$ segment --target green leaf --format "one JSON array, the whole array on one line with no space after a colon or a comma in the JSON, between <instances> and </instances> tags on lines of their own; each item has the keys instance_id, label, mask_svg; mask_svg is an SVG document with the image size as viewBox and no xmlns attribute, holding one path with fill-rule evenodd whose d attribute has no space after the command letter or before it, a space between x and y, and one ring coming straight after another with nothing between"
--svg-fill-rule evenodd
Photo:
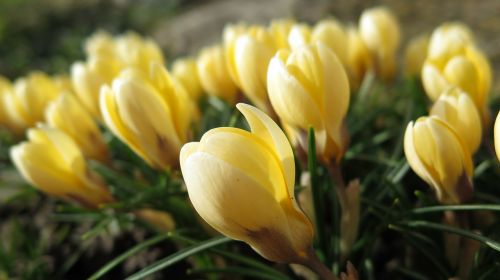
<instances>
[{"instance_id":1,"label":"green leaf","mask_svg":"<svg viewBox=\"0 0 500 280\"><path fill-rule=\"evenodd\" d=\"M327 240L325 235L324 214L324 194L322 193L321 186L318 181L316 152L314 128L310 127L308 133L308 168L310 175L310 181L312 190L313 198L314 209L316 217L316 232L318 239L318 243L321 249L322 250L326 250L328 253L328 245Z\"/></svg>"},{"instance_id":2,"label":"green leaf","mask_svg":"<svg viewBox=\"0 0 500 280\"><path fill-rule=\"evenodd\" d=\"M192 246L190 246L171 255L154 263L134 274L126 278L126 280L136 280L141 279L152 274L168 267L188 257L197 253L216 246L232 241L233 240L226 237L216 237L205 241L204 241Z\"/></svg>"},{"instance_id":3,"label":"green leaf","mask_svg":"<svg viewBox=\"0 0 500 280\"><path fill-rule=\"evenodd\" d=\"M411 210L411 213L416 214L421 214L434 212L451 211L462 211L477 210L481 210L500 211L500 205L482 204L475 204L473 205L445 205L416 208Z\"/></svg>"},{"instance_id":4,"label":"green leaf","mask_svg":"<svg viewBox=\"0 0 500 280\"><path fill-rule=\"evenodd\" d=\"M98 279L107 273L116 266L124 261L128 258L153 245L165 240L173 236L169 233L165 234L159 235L144 241L138 244L122 254L112 260L88 278L90 280L94 280Z\"/></svg>"},{"instance_id":5,"label":"green leaf","mask_svg":"<svg viewBox=\"0 0 500 280\"><path fill-rule=\"evenodd\" d=\"M481 235L476 233L454 227L441 224L424 221L410 221L406 222L400 222L399 224L413 228L422 228L438 230L447 232L463 236L472 239L476 240L489 247L495 250L500 252L500 243L487 237Z\"/></svg>"},{"instance_id":6,"label":"green leaf","mask_svg":"<svg viewBox=\"0 0 500 280\"><path fill-rule=\"evenodd\" d=\"M207 274L211 273L218 274L228 274L244 276L250 277L258 279L278 280L291 279L287 277L286 278L275 276L277 275L271 275L264 272L258 271L252 269L240 267L230 266L229 267L219 268L211 268L191 270L187 273L191 275L194 274Z\"/></svg>"}]
</instances>

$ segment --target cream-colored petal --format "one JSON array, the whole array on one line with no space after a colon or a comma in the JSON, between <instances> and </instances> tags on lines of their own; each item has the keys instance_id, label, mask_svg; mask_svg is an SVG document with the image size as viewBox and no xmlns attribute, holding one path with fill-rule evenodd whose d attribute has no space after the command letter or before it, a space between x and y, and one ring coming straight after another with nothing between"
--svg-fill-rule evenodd
<instances>
[{"instance_id":1,"label":"cream-colored petal","mask_svg":"<svg viewBox=\"0 0 500 280\"><path fill-rule=\"evenodd\" d=\"M285 65L278 57L279 53L271 60L268 70L267 84L270 101L275 111L282 120L290 125L299 127L307 131L311 125L317 130L323 129L323 122L320 113L320 109L308 93L296 78L289 73Z\"/></svg>"},{"instance_id":2,"label":"cream-colored petal","mask_svg":"<svg viewBox=\"0 0 500 280\"><path fill-rule=\"evenodd\" d=\"M261 111L254 107L243 103L236 104L236 106L245 117L251 129L252 133L262 139L264 143L268 144L278 158L281 164L282 173L285 179L289 197L294 198L295 176L295 165L293 151L289 142L284 133L272 119Z\"/></svg>"},{"instance_id":3,"label":"cream-colored petal","mask_svg":"<svg viewBox=\"0 0 500 280\"><path fill-rule=\"evenodd\" d=\"M478 73L473 63L463 56L456 56L449 61L446 65L443 73L446 78L450 84L456 85L469 94L474 101L477 107L484 104L481 103L481 96L479 96L479 80Z\"/></svg>"},{"instance_id":4,"label":"cream-colored petal","mask_svg":"<svg viewBox=\"0 0 500 280\"><path fill-rule=\"evenodd\" d=\"M422 81L425 91L429 97L432 101L436 101L444 90L450 86L450 84L436 66L432 64L433 63L428 60L427 59L423 66L422 71Z\"/></svg>"},{"instance_id":5,"label":"cream-colored petal","mask_svg":"<svg viewBox=\"0 0 500 280\"><path fill-rule=\"evenodd\" d=\"M238 168L210 154L203 152L196 152L188 156L181 166L191 202L202 218L217 230L234 239L252 242L252 234L267 229L277 229L286 233L289 231L285 214L274 197L253 178Z\"/></svg>"}]
</instances>

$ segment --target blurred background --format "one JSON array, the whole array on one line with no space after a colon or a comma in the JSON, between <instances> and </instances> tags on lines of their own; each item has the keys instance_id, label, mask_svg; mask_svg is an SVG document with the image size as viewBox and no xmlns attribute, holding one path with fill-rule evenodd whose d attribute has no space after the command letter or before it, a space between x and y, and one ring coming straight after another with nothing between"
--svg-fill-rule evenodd
<instances>
[{"instance_id":1,"label":"blurred background","mask_svg":"<svg viewBox=\"0 0 500 280\"><path fill-rule=\"evenodd\" d=\"M404 1L394 0L375 1L371 0L334 1L324 0L172 0L85 0L0 0L0 74L12 79L24 74L33 69L39 69L53 74L67 71L71 62L83 58L82 41L99 28L116 34L129 30L133 30L153 38L159 43L166 53L168 62L178 55L193 54L202 47L220 40L223 27L228 22L243 21L261 23L268 23L270 19L281 17L291 17L310 22L332 15L347 24L356 24L362 10L377 5L386 5L394 11L401 23L405 42L409 37L425 32L431 32L433 28L445 21L460 20L468 24L475 33L481 47L492 61L496 71L500 66L500 36L493 36L500 33L500 0L443 0L439 1L429 0ZM498 73L495 80L494 92L499 91Z\"/></svg>"}]
</instances>

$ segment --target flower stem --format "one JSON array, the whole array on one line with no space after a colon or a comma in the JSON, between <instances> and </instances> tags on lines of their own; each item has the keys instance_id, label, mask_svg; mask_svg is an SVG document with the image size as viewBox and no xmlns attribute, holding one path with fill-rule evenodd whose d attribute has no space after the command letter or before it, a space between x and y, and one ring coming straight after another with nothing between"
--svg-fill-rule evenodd
<instances>
[{"instance_id":1,"label":"flower stem","mask_svg":"<svg viewBox=\"0 0 500 280\"><path fill-rule=\"evenodd\" d=\"M327 268L319 259L313 249L311 248L308 254L308 256L306 260L301 263L301 264L306 266L308 267L315 272L320 276L320 279L327 280L339 280L332 272L332 271Z\"/></svg>"}]
</instances>

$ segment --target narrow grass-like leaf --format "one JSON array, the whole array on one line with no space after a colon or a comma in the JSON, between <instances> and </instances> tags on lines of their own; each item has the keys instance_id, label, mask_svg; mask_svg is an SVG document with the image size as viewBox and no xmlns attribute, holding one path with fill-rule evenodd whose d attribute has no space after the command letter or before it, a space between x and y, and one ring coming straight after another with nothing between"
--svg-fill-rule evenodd
<instances>
[{"instance_id":1,"label":"narrow grass-like leaf","mask_svg":"<svg viewBox=\"0 0 500 280\"><path fill-rule=\"evenodd\" d=\"M310 174L310 181L312 190L313 198L314 209L316 217L316 233L318 237L318 243L321 249L328 251L328 245L325 234L324 219L324 206L323 202L324 196L322 192L321 187L318 181L316 152L314 128L310 127L308 133L308 167Z\"/></svg>"},{"instance_id":2,"label":"narrow grass-like leaf","mask_svg":"<svg viewBox=\"0 0 500 280\"><path fill-rule=\"evenodd\" d=\"M221 268L210 268L191 270L187 273L191 275L204 274L226 274L244 276L251 277L257 279L277 280L290 279L288 278L283 278L273 275L268 274L264 272L259 271L247 268L231 266L227 267Z\"/></svg>"},{"instance_id":3,"label":"narrow grass-like leaf","mask_svg":"<svg viewBox=\"0 0 500 280\"><path fill-rule=\"evenodd\" d=\"M243 256L245 255L236 254L220 249L215 248L211 248L210 251L220 255L236 261L242 264L245 264L253 267L267 273L268 274L272 274L281 279L290 279L288 276L277 270L249 257ZM191 245L199 243L199 241L174 233L176 234L172 234L172 239L186 243Z\"/></svg>"},{"instance_id":4,"label":"narrow grass-like leaf","mask_svg":"<svg viewBox=\"0 0 500 280\"><path fill-rule=\"evenodd\" d=\"M500 243L487 237L481 235L476 233L454 227L436 223L424 221L409 221L407 222L400 222L399 224L413 228L424 228L438 230L447 232L455 234L476 240L489 247L495 250L500 252Z\"/></svg>"},{"instance_id":5,"label":"narrow grass-like leaf","mask_svg":"<svg viewBox=\"0 0 500 280\"><path fill-rule=\"evenodd\" d=\"M117 257L112 260L88 278L90 280L94 280L98 279L107 273L112 269L124 261L128 258L153 245L165 240L172 236L168 232L167 234L159 235L144 241L138 244Z\"/></svg>"},{"instance_id":6,"label":"narrow grass-like leaf","mask_svg":"<svg viewBox=\"0 0 500 280\"><path fill-rule=\"evenodd\" d=\"M421 214L434 212L453 211L462 211L477 210L481 210L500 211L500 205L482 204L476 204L472 205L443 205L426 207L416 208L411 210L411 213L416 214Z\"/></svg>"},{"instance_id":7,"label":"narrow grass-like leaf","mask_svg":"<svg viewBox=\"0 0 500 280\"><path fill-rule=\"evenodd\" d=\"M145 277L157 272L170 266L192 255L205 250L219 245L225 243L232 241L233 240L226 237L217 237L210 239L188 247L158 261L157 261L136 273L126 278L126 280L136 280L145 278Z\"/></svg>"}]
</instances>

